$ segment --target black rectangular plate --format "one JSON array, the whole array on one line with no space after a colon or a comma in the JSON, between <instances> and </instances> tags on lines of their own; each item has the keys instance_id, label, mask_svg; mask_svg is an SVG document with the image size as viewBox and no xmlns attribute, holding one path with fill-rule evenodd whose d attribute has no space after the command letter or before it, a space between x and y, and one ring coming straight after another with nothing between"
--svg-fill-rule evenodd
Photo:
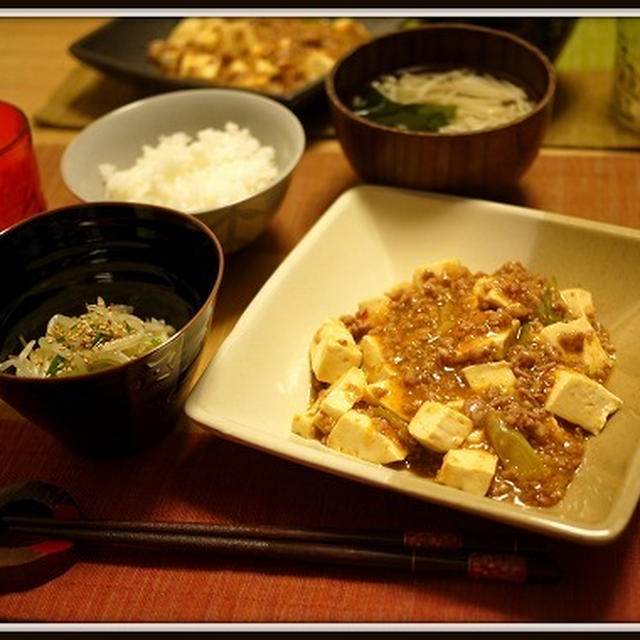
<instances>
[{"instance_id":1,"label":"black rectangular plate","mask_svg":"<svg viewBox=\"0 0 640 640\"><path fill-rule=\"evenodd\" d=\"M194 79L169 77L163 74L147 55L147 45L153 38L165 38L181 18L153 17L155 18L118 18L109 22L73 43L69 49L72 55L80 61L108 75L119 78L142 87L147 90L159 92L182 89L222 86ZM300 108L324 94L324 79L319 79L296 91L285 95L268 94L258 91L254 91L275 99L292 108ZM374 36L389 32L400 27L402 20L395 18L363 18L358 20L367 27Z\"/></svg>"}]
</instances>

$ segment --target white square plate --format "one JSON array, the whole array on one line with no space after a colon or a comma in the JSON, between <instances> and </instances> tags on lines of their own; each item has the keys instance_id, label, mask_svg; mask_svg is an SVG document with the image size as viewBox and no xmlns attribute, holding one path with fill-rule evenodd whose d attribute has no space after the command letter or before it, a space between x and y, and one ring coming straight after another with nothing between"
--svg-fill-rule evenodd
<instances>
[{"instance_id":1,"label":"white square plate","mask_svg":"<svg viewBox=\"0 0 640 640\"><path fill-rule=\"evenodd\" d=\"M351 189L340 196L277 269L246 310L208 366L186 403L187 416L224 437L324 471L532 530L593 544L613 540L627 524L640 495L640 429L639 410L640 350L635 343L640 332L640 231L490 202L366 185ZM600 319L610 331L619 356L607 386L626 403L597 438L590 440L583 463L563 500L552 508L528 508L476 496L413 475L356 459L290 433L292 415L306 407L310 382L308 347L312 335L325 317L355 312L358 301L379 295L410 276L416 266L456 256L473 271L493 271L506 261L517 260L535 272L556 278L560 287L584 287L592 292Z\"/></svg>"}]
</instances>

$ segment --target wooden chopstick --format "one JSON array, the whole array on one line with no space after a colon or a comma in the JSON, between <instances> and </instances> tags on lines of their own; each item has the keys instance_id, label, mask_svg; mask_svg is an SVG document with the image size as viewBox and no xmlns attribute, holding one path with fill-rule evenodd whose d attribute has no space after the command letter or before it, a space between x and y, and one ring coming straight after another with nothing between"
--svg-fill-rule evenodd
<instances>
[{"instance_id":1,"label":"wooden chopstick","mask_svg":"<svg viewBox=\"0 0 640 640\"><path fill-rule=\"evenodd\" d=\"M487 551L464 549L419 549L402 547L405 534L386 534L370 535L363 532L342 532L321 530L217 525L189 523L73 520L4 516L2 521L5 531L61 538L93 547L129 547L150 551L154 550L223 553L228 555L375 567L460 576L471 578L517 582L550 582L559 579L558 567L552 557L543 553L527 554L501 550Z\"/></svg>"},{"instance_id":2,"label":"wooden chopstick","mask_svg":"<svg viewBox=\"0 0 640 640\"><path fill-rule=\"evenodd\" d=\"M456 531L441 529L432 529L397 531L384 531L298 528L268 525L235 525L188 522L107 520L73 520L23 516L3 516L0 521L6 527L16 528L22 526L32 527L41 526L49 527L54 524L61 529L72 528L81 528L85 530L103 530L142 532L246 538L280 539L404 549L421 549L449 551L491 551L509 553L546 553L549 549L546 539L527 534L488 533Z\"/></svg>"}]
</instances>

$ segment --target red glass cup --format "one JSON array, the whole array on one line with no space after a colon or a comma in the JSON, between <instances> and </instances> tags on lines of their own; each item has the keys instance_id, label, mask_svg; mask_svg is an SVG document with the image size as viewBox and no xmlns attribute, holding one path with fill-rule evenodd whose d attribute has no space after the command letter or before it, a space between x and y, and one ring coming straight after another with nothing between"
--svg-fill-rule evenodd
<instances>
[{"instance_id":1,"label":"red glass cup","mask_svg":"<svg viewBox=\"0 0 640 640\"><path fill-rule=\"evenodd\" d=\"M7 227L47 208L41 189L38 168L32 142L31 133L28 121L24 113L13 105L0 100L0 230Z\"/></svg>"}]
</instances>

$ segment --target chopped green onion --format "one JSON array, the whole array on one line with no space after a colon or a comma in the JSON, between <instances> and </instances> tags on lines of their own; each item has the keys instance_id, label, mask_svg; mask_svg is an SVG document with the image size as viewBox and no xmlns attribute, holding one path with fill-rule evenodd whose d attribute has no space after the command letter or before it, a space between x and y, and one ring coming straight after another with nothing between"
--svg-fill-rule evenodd
<instances>
[{"instance_id":1,"label":"chopped green onion","mask_svg":"<svg viewBox=\"0 0 640 640\"><path fill-rule=\"evenodd\" d=\"M102 333L102 332L98 332L91 346L91 348L98 346L101 343L105 341L106 334Z\"/></svg>"},{"instance_id":2,"label":"chopped green onion","mask_svg":"<svg viewBox=\"0 0 640 640\"><path fill-rule=\"evenodd\" d=\"M56 377L58 372L62 366L66 363L66 359L58 354L56 354L53 358L47 370L46 376L47 375L52 377Z\"/></svg>"},{"instance_id":3,"label":"chopped green onion","mask_svg":"<svg viewBox=\"0 0 640 640\"><path fill-rule=\"evenodd\" d=\"M528 345L532 342L535 335L530 322L525 322L520 328L517 338L517 343L524 345Z\"/></svg>"},{"instance_id":4,"label":"chopped green onion","mask_svg":"<svg viewBox=\"0 0 640 640\"><path fill-rule=\"evenodd\" d=\"M399 416L399 415L383 406L377 406L373 408L373 413L379 417L384 419L388 421L391 425L402 430L406 430L408 427L408 423Z\"/></svg>"},{"instance_id":5,"label":"chopped green onion","mask_svg":"<svg viewBox=\"0 0 640 640\"><path fill-rule=\"evenodd\" d=\"M555 283L546 288L537 310L537 315L540 320L545 326L562 320L563 316L558 310L554 308L553 303L557 289Z\"/></svg>"},{"instance_id":6,"label":"chopped green onion","mask_svg":"<svg viewBox=\"0 0 640 640\"><path fill-rule=\"evenodd\" d=\"M484 421L484 426L489 440L502 462L506 465L514 467L523 478L533 479L540 477L544 474L545 466L540 456L521 433L508 425L494 410L488 409Z\"/></svg>"}]
</instances>

